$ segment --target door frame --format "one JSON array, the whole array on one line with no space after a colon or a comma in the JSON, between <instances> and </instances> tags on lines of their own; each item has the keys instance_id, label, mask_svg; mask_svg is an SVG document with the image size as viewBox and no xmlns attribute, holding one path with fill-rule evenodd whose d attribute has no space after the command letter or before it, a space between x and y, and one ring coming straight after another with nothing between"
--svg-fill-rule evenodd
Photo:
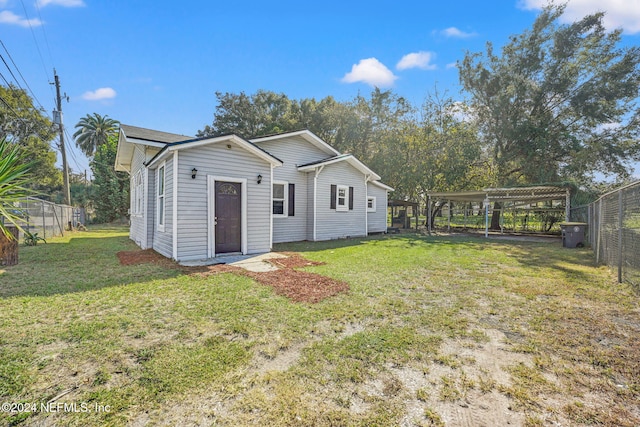
<instances>
[{"instance_id":1,"label":"door frame","mask_svg":"<svg viewBox=\"0 0 640 427\"><path fill-rule=\"evenodd\" d=\"M214 223L215 211L215 184L217 181L239 183L241 184L241 254L247 254L247 179L243 178L207 175L207 197L208 201L207 218L207 231L208 237L207 254L208 258L213 258L216 256L215 249L215 227Z\"/></svg>"}]
</instances>

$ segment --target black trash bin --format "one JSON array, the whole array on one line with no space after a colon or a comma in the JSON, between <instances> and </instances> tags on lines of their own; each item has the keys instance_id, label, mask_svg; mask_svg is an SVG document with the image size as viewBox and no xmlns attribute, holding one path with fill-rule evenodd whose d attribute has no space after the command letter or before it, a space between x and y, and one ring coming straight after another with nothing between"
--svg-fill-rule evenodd
<instances>
[{"instance_id":1,"label":"black trash bin","mask_svg":"<svg viewBox=\"0 0 640 427\"><path fill-rule=\"evenodd\" d=\"M588 224L579 222L565 222L560 224L562 233L562 239L563 247L570 248L577 248L585 246L585 231Z\"/></svg>"}]
</instances>

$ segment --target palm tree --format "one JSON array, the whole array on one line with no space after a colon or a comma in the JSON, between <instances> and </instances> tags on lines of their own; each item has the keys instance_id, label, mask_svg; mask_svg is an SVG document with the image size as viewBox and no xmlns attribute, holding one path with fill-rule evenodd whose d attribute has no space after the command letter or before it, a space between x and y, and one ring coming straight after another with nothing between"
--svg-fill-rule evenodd
<instances>
[{"instance_id":1,"label":"palm tree","mask_svg":"<svg viewBox=\"0 0 640 427\"><path fill-rule=\"evenodd\" d=\"M4 223L5 220L22 230L20 223L21 221L21 213L15 204L33 192L25 187L29 179L28 174L31 164L27 163L25 158L25 154L20 152L18 145L10 143L4 139L0 139L0 233L4 234L9 240L13 239L13 235L9 231Z\"/></svg>"},{"instance_id":2,"label":"palm tree","mask_svg":"<svg viewBox=\"0 0 640 427\"><path fill-rule=\"evenodd\" d=\"M87 114L86 117L81 118L75 126L78 130L73 134L76 144L87 157L92 157L99 146L106 143L109 136L115 135L118 131L119 121L110 118L106 115L102 116L96 113L92 115Z\"/></svg>"}]
</instances>

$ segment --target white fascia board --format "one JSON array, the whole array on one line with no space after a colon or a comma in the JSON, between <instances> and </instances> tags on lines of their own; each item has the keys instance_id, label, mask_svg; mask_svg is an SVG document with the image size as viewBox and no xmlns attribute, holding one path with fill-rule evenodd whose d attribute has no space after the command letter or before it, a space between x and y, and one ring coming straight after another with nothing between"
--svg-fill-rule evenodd
<instances>
[{"instance_id":1,"label":"white fascia board","mask_svg":"<svg viewBox=\"0 0 640 427\"><path fill-rule=\"evenodd\" d=\"M168 146L164 153L163 153L146 166L150 167L163 158L169 153L176 151L203 146L223 143L226 142L231 142L250 152L265 161L269 163L275 167L282 166L283 162L279 160L253 145L247 141L235 135L225 136L205 139L171 145Z\"/></svg>"},{"instance_id":2,"label":"white fascia board","mask_svg":"<svg viewBox=\"0 0 640 427\"><path fill-rule=\"evenodd\" d=\"M369 181L369 183L370 183L388 191L394 191L395 189L379 181Z\"/></svg>"}]
</instances>

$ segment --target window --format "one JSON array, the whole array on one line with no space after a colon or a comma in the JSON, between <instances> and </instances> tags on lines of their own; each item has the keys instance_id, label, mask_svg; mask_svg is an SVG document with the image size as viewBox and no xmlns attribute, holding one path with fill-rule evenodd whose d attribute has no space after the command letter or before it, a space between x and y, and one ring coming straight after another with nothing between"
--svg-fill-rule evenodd
<instances>
[{"instance_id":1,"label":"window","mask_svg":"<svg viewBox=\"0 0 640 427\"><path fill-rule=\"evenodd\" d=\"M157 177L157 200L158 222L158 231L165 231L165 166L164 164L158 168Z\"/></svg>"},{"instance_id":2,"label":"window","mask_svg":"<svg viewBox=\"0 0 640 427\"><path fill-rule=\"evenodd\" d=\"M274 216L286 217L288 212L287 206L288 194L288 184L285 182L273 182L273 188L272 211Z\"/></svg>"},{"instance_id":3,"label":"window","mask_svg":"<svg viewBox=\"0 0 640 427\"><path fill-rule=\"evenodd\" d=\"M336 206L336 211L348 211L349 191L349 187L347 186L337 185Z\"/></svg>"},{"instance_id":4,"label":"window","mask_svg":"<svg viewBox=\"0 0 640 427\"><path fill-rule=\"evenodd\" d=\"M131 213L135 215L141 215L143 212L143 196L144 198L143 189L143 180L141 171L138 171L132 180L132 188Z\"/></svg>"},{"instance_id":5,"label":"window","mask_svg":"<svg viewBox=\"0 0 640 427\"><path fill-rule=\"evenodd\" d=\"M376 212L376 197L372 196L368 196L367 199L367 212Z\"/></svg>"},{"instance_id":6,"label":"window","mask_svg":"<svg viewBox=\"0 0 640 427\"><path fill-rule=\"evenodd\" d=\"M334 209L337 211L344 211L353 210L354 204L354 188L352 187L341 185L331 185L330 202L330 209Z\"/></svg>"}]
</instances>

